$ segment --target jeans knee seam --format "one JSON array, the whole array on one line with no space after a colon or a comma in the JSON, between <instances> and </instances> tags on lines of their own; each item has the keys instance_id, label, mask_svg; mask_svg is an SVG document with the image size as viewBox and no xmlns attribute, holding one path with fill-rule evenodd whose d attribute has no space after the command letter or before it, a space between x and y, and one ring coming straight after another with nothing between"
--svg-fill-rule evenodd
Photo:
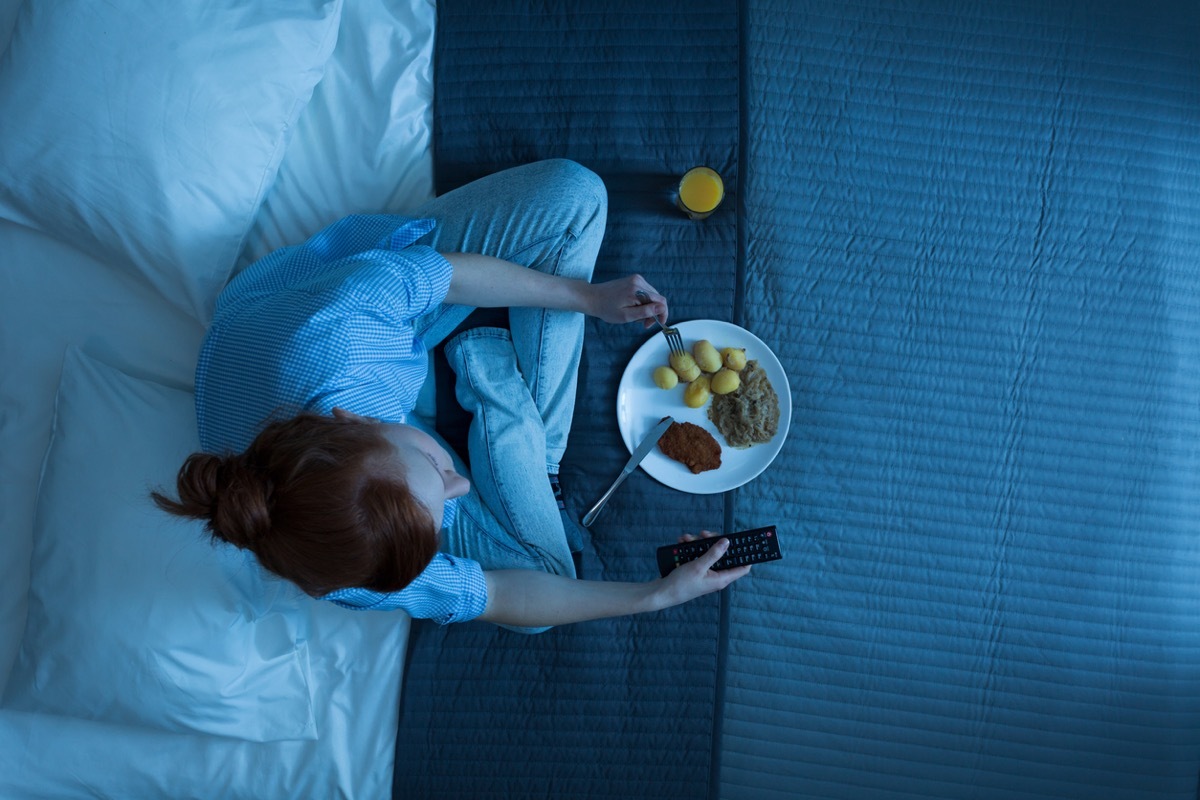
<instances>
[{"instance_id":1,"label":"jeans knee seam","mask_svg":"<svg viewBox=\"0 0 1200 800\"><path fill-rule=\"evenodd\" d=\"M514 547L507 541L494 535L484 521L471 514L470 510L460 505L459 511L473 523L480 535L485 536L492 545L518 557L525 559L532 565L540 565L541 560L533 556L526 549Z\"/></svg>"},{"instance_id":2,"label":"jeans knee seam","mask_svg":"<svg viewBox=\"0 0 1200 800\"><path fill-rule=\"evenodd\" d=\"M554 234L549 234L540 238L527 242L518 247L514 247L498 257L504 260L513 261L520 253L548 242L563 237L564 233L556 233ZM569 228L566 233L570 233Z\"/></svg>"}]
</instances>

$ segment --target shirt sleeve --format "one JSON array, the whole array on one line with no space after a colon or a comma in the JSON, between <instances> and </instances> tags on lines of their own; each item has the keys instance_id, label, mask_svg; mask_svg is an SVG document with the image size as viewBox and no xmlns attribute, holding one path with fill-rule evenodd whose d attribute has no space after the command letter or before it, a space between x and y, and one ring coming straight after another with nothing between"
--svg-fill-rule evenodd
<instances>
[{"instance_id":1,"label":"shirt sleeve","mask_svg":"<svg viewBox=\"0 0 1200 800\"><path fill-rule=\"evenodd\" d=\"M356 610L406 610L413 618L432 619L442 625L473 620L484 613L488 598L486 583L481 565L473 560L439 552L422 573L400 592L383 593L361 588L341 589L327 595L323 598L343 607Z\"/></svg>"},{"instance_id":2,"label":"shirt sleeve","mask_svg":"<svg viewBox=\"0 0 1200 800\"><path fill-rule=\"evenodd\" d=\"M340 265L355 265L348 273L350 282L344 289L360 293L364 301L372 304L396 324L407 323L434 309L443 302L449 290L453 268L445 257L431 248L423 245L412 245L399 251L381 250L369 250L344 260Z\"/></svg>"},{"instance_id":3,"label":"shirt sleeve","mask_svg":"<svg viewBox=\"0 0 1200 800\"><path fill-rule=\"evenodd\" d=\"M382 215L351 215L331 224L314 235L302 244L277 250L256 262L233 279L218 298L218 312L248 297L279 292L321 279L342 262L372 252L398 253L412 248L417 260L423 262L429 259L427 247L414 247L415 242L433 230L436 224L434 220Z\"/></svg>"}]
</instances>

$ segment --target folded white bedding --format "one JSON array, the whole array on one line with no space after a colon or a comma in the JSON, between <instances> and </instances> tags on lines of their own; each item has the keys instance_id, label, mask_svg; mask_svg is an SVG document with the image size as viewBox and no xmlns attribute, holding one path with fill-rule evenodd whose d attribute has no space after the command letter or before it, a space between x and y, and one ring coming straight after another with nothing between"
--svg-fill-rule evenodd
<instances>
[{"instance_id":1,"label":"folded white bedding","mask_svg":"<svg viewBox=\"0 0 1200 800\"><path fill-rule=\"evenodd\" d=\"M262 653L303 652L292 678L306 678L308 696L278 706L268 725L239 727L237 715L255 713L254 681L269 676L265 660L247 668L241 701L204 702L205 677L220 681L217 662L209 674L204 659L233 657L202 647L194 656L176 640L174 666L197 670L194 682L157 663L152 649L141 655L146 675L174 674L180 684L200 688L190 715L168 685L139 695L87 684L126 681L131 673L104 665L104 636L91 642L92 669L72 669L71 648L51 631L25 641L32 660L13 673L28 619L54 619L62 636L86 616L70 617L70 604L85 604L116 631L128 623L127 647L162 639L162 629L187 614L134 613L138 595L172 590L144 567L112 603L113 584L69 570L70 536L85 535L86 509L70 509L72 471L61 462L87 460L89 440L111 447L111 436L83 437L78 425L102 426L104 408L88 404L88 384L76 388L65 449L53 463L55 514L36 516L39 482L51 437L64 354L74 347L120 386L149 388L142 413L167 421L160 397L178 413L192 384L196 355L204 330L205 283L192 274L176 280L169 261L114 256L113 245L145 226L145 197L131 198L133 212L122 214L120 190L100 210L113 226L132 225L95 248L76 235L67 243L29 217L17 224L0 211L0 410L0 486L0 696L7 686L21 710L0 707L0 796L77 797L378 797L388 795L408 618L398 613L355 613L295 596L294 625L269 629L293 641L261 641ZM309 7L331 15L338 38L310 100L280 132L281 159L257 201L263 203L249 219L221 218L222 238L232 235L244 244L241 264L351 211L410 209L432 196L430 141L434 7L430 0L312 2ZM168 197L183 213L156 237L189 236L185 200L193 172L170 176ZM297 5L267 1L245 4L244 14L269 27L271 14L295 14ZM181 443L161 428L138 445L151 457ZM0 43L5 42L19 2L0 0ZM203 263L221 275L237 268L233 256ZM144 506L134 517L159 526L163 521ZM75 590L50 591L55 580L79 583ZM35 204L26 210L45 219L52 209ZM82 694L77 704L61 691L65 685ZM214 31L189 31L177 34L202 38ZM95 452L96 465L105 466L106 452ZM171 552L204 553L191 545ZM113 131L95 125L97 139ZM96 203L96 194L70 202ZM253 632L253 613L241 621ZM47 141L63 131L45 130Z\"/></svg>"},{"instance_id":2,"label":"folded white bedding","mask_svg":"<svg viewBox=\"0 0 1200 800\"><path fill-rule=\"evenodd\" d=\"M236 737L167 732L171 722L150 704L138 708L153 724L87 720L78 716L0 709L0 797L227 797L300 796L356 798L386 796L390 787L396 717L409 621L403 614L346 611L326 602L304 601L301 624L305 630L314 739L258 742ZM0 521L0 644L6 681L25 628L35 504L42 463L51 435L56 389L66 347L72 346L132 374L188 390L202 327L160 301L148 287L36 232L0 221L0 251L5 253L5 268L0 269L0 361L8 368L0 395ZM105 599L64 591L62 603L84 603L106 609ZM115 668L94 676L101 684L128 679Z\"/></svg>"},{"instance_id":3,"label":"folded white bedding","mask_svg":"<svg viewBox=\"0 0 1200 800\"><path fill-rule=\"evenodd\" d=\"M0 116L6 123L0 147L0 216L45 231L142 278L185 312L204 320L226 279L267 190L273 183L292 129L323 74L339 32L342 0L307 0L303 2L220 0L162 3L151 0L98 4L83 0L57 0L53 3L27 2L20 10L9 47L0 63Z\"/></svg>"},{"instance_id":4,"label":"folded white bedding","mask_svg":"<svg viewBox=\"0 0 1200 800\"><path fill-rule=\"evenodd\" d=\"M434 0L408 0L396 4L380 0L348 0L342 19L336 50L296 127L276 179L248 237L239 263L243 266L277 248L303 241L324 226L351 213L405 212L434 197L431 147L432 51L435 16Z\"/></svg>"}]
</instances>

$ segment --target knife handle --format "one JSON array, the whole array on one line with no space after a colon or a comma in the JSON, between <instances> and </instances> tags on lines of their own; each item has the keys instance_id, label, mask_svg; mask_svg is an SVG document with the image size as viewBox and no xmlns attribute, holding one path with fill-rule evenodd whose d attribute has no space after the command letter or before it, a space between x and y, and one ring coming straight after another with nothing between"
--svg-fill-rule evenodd
<instances>
[{"instance_id":1,"label":"knife handle","mask_svg":"<svg viewBox=\"0 0 1200 800\"><path fill-rule=\"evenodd\" d=\"M623 471L608 489L588 512L584 516L581 521L582 527L590 527L620 484L624 481L628 474L627 472Z\"/></svg>"}]
</instances>

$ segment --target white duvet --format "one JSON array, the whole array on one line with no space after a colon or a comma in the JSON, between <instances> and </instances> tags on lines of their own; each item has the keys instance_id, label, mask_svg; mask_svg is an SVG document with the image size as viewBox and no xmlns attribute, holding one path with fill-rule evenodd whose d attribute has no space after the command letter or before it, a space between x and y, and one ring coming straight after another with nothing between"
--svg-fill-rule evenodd
<instances>
[{"instance_id":1,"label":"white duvet","mask_svg":"<svg viewBox=\"0 0 1200 800\"><path fill-rule=\"evenodd\" d=\"M351 211L405 211L432 196L430 141L434 7L428 0L310 0L302 2L192 0L98 4L82 0L1 0L0 43L11 41L0 63L0 470L0 797L382 797L390 795L394 737L409 619L400 613L354 613L306 598L285 584L265 579L235 552L211 548L194 527L166 520L144 500L195 442L190 393L196 354L214 295L236 268Z\"/></svg>"}]
</instances>

